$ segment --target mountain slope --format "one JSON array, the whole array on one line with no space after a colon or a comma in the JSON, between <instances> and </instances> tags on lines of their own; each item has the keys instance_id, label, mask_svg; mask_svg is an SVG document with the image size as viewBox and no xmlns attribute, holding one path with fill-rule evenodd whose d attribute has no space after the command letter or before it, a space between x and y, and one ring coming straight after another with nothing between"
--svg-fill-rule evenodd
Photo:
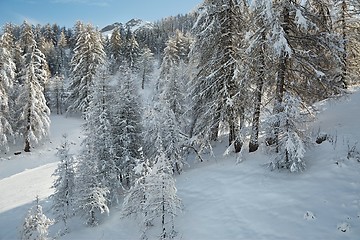
<instances>
[{"instance_id":1,"label":"mountain slope","mask_svg":"<svg viewBox=\"0 0 360 240\"><path fill-rule=\"evenodd\" d=\"M319 145L315 145L306 153L307 169L304 173L292 174L287 171L270 171L266 166L272 156L264 154L265 150L263 147L256 153L243 153L243 162L236 164L237 156L233 154L223 155L226 143L219 143L214 149L214 156L204 155L205 163L196 163L177 178L178 195L183 201L184 209L175 220L175 226L178 233L178 239L214 240L251 239L257 240L302 239L357 239L360 235L360 165L358 161L360 146L355 145L360 137L360 126L358 122L360 115L360 91L356 92L338 101L333 100L319 103L318 107L323 110L312 127L315 136L319 131L328 135L328 140ZM41 192L45 195L50 194L49 183L54 165L52 155L44 155L44 150L51 146L45 146L33 152L31 158L43 157L43 166L23 172L20 168L18 174L0 180L0 187L6 194L7 202L1 201L0 210L0 239L15 239L17 235L16 228L20 226L22 220L36 194ZM59 239L139 239L140 231L135 219L120 219L119 209L115 208L99 227L93 228L86 228L78 218L72 219L71 232ZM149 239L157 239L161 231L160 226L154 225L149 233ZM19 190L19 185L36 180L41 173L44 182L35 186L28 185ZM66 124L69 129L80 127L75 122L71 123L63 118L63 122L55 120L54 124ZM18 158L13 156L11 160L1 161L2 171L6 171L6 166ZM42 201L47 215L51 216L49 209L50 202ZM52 237L57 234L56 225L51 232ZM27 194L16 194L25 189ZM52 141L60 142L60 138ZM189 156L189 160L193 160L193 156ZM354 147L354 151L347 154Z\"/></svg>"}]
</instances>

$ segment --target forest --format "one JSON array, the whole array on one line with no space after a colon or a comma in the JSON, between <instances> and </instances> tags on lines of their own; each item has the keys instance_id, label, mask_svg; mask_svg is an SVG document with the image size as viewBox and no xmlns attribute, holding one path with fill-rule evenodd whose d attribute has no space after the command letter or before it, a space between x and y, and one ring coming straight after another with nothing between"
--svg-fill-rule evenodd
<instances>
[{"instance_id":1,"label":"forest","mask_svg":"<svg viewBox=\"0 0 360 240\"><path fill-rule=\"evenodd\" d=\"M61 27L56 24L34 25L25 22L20 26L9 23L4 26L0 40L0 153L30 152L47 139L51 123L50 115L55 114L79 117L85 122L82 127L85 136L81 151L76 155L68 153L71 145L65 138L58 150L59 165L54 174L55 178L52 209L55 215L54 221L43 215L39 201L27 217L23 226L22 239L47 239L47 228L56 222L62 225L61 235L68 234L68 220L74 216L80 216L88 226L97 226L112 208L121 207L123 216L137 216L142 222L141 239L147 239L147 231L158 224L161 230L160 239L171 239L177 236L174 219L183 207L175 185L174 176L182 174L187 165L186 156L192 154L202 163L202 154L211 154L214 144L221 141L227 141L225 152L236 153L237 161L242 161L243 152L265 151L271 158L268 169L300 173L305 172L307 168L305 153L313 145L325 141L328 137L320 132L315 137L307 128L316 117L317 110L314 104L325 99L336 99L347 94L349 89L360 82L360 0L255 0L251 1L233 0L205 0L195 12L162 19L146 27L133 29L129 24L117 25L102 31L88 23L78 22L71 28Z\"/></svg>"}]
</instances>

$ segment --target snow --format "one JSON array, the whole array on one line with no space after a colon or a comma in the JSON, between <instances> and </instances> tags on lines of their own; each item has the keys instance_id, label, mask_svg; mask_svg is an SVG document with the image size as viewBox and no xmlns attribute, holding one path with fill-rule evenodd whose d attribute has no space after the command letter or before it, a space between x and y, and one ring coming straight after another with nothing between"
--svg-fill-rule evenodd
<instances>
[{"instance_id":1,"label":"snow","mask_svg":"<svg viewBox=\"0 0 360 240\"><path fill-rule=\"evenodd\" d=\"M360 239L360 163L353 157L348 155L348 149L356 145L360 138L359 112L360 91L356 90L353 94L340 99L321 102L317 106L321 111L312 126L314 137L320 132L328 135L328 140L309 149L304 157L308 167L303 173L291 173L287 171L271 171L266 167L272 157L267 155L264 146L254 153L242 152L242 162L237 163L235 154L231 153L224 155L226 141L218 143L213 149L214 155L203 155L204 163L194 163L180 175L176 177L177 193L183 204L183 211L175 219L175 230L179 233L178 239L214 240L251 239L257 240L306 239ZM62 141L61 135L66 132L73 147L72 152L78 151L82 136L80 119L52 116L51 136L49 140L38 146L30 153L14 156L9 154L1 156L0 167L0 239L18 239L22 222L36 195L40 197L44 212L48 217L53 218L50 209L51 202L47 197L54 191L50 188L53 180L51 175L55 169L58 160L55 156L56 148ZM121 218L120 207L110 209L110 217L105 217L99 226L92 228L86 227L79 218L74 218L69 222L71 232L57 239L138 239L141 234L137 221L133 219ZM155 239L161 230L159 225L154 225L149 239ZM56 237L56 225L50 228L50 236ZM196 156L189 156L188 159L191 163Z\"/></svg>"}]
</instances>

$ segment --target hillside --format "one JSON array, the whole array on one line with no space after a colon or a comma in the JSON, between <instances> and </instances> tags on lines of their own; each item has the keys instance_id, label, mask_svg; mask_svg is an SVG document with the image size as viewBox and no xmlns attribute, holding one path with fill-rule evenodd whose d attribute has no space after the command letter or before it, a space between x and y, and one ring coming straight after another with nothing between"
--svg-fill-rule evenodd
<instances>
[{"instance_id":1,"label":"hillside","mask_svg":"<svg viewBox=\"0 0 360 240\"><path fill-rule=\"evenodd\" d=\"M328 134L330 140L315 146L306 153L307 169L304 173L291 174L287 171L270 171L266 166L270 159L269 155L264 154L264 149L252 154L244 153L242 163L236 163L236 155L223 156L225 145L220 143L214 149L214 156L204 155L205 163L194 163L181 175L177 177L178 194L183 202L183 212L179 214L175 221L179 239L257 239L300 239L357 239L360 234L360 178L359 147L357 143L360 137L359 116L360 91L354 91L354 93L337 101L333 100L321 103L317 106L322 110L312 128L315 135L319 130ZM53 192L50 188L52 181L51 175L56 167L55 149L61 141L61 135L67 132L72 143L72 151L77 152L81 141L80 120L58 116L52 116L52 133L50 139L31 153L14 156L1 156L0 167L0 191L3 195L0 199L0 239L18 239L18 232L25 215L36 195L40 196L46 214L51 217L49 209L51 202L46 198ZM108 218L97 228L86 228L78 218L71 221L71 233L59 239L138 239L140 233L135 219L120 219L119 209L112 209ZM159 226L153 226L150 239L155 239L160 233ZM51 236L56 236L57 225L51 229ZM188 156L189 162L193 162L193 156Z\"/></svg>"}]
</instances>

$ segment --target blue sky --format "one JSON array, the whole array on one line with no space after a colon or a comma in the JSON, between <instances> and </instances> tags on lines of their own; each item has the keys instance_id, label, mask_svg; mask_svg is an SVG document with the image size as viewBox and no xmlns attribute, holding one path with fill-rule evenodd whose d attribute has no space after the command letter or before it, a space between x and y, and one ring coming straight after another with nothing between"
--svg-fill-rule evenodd
<instances>
[{"instance_id":1,"label":"blue sky","mask_svg":"<svg viewBox=\"0 0 360 240\"><path fill-rule=\"evenodd\" d=\"M148 21L158 20L164 17L190 12L203 0L0 0L0 27L9 22L20 25L25 20L33 24L57 23L61 26L72 27L77 20L92 24L101 28L109 24L116 22L125 22L133 18L139 18Z\"/></svg>"}]
</instances>

